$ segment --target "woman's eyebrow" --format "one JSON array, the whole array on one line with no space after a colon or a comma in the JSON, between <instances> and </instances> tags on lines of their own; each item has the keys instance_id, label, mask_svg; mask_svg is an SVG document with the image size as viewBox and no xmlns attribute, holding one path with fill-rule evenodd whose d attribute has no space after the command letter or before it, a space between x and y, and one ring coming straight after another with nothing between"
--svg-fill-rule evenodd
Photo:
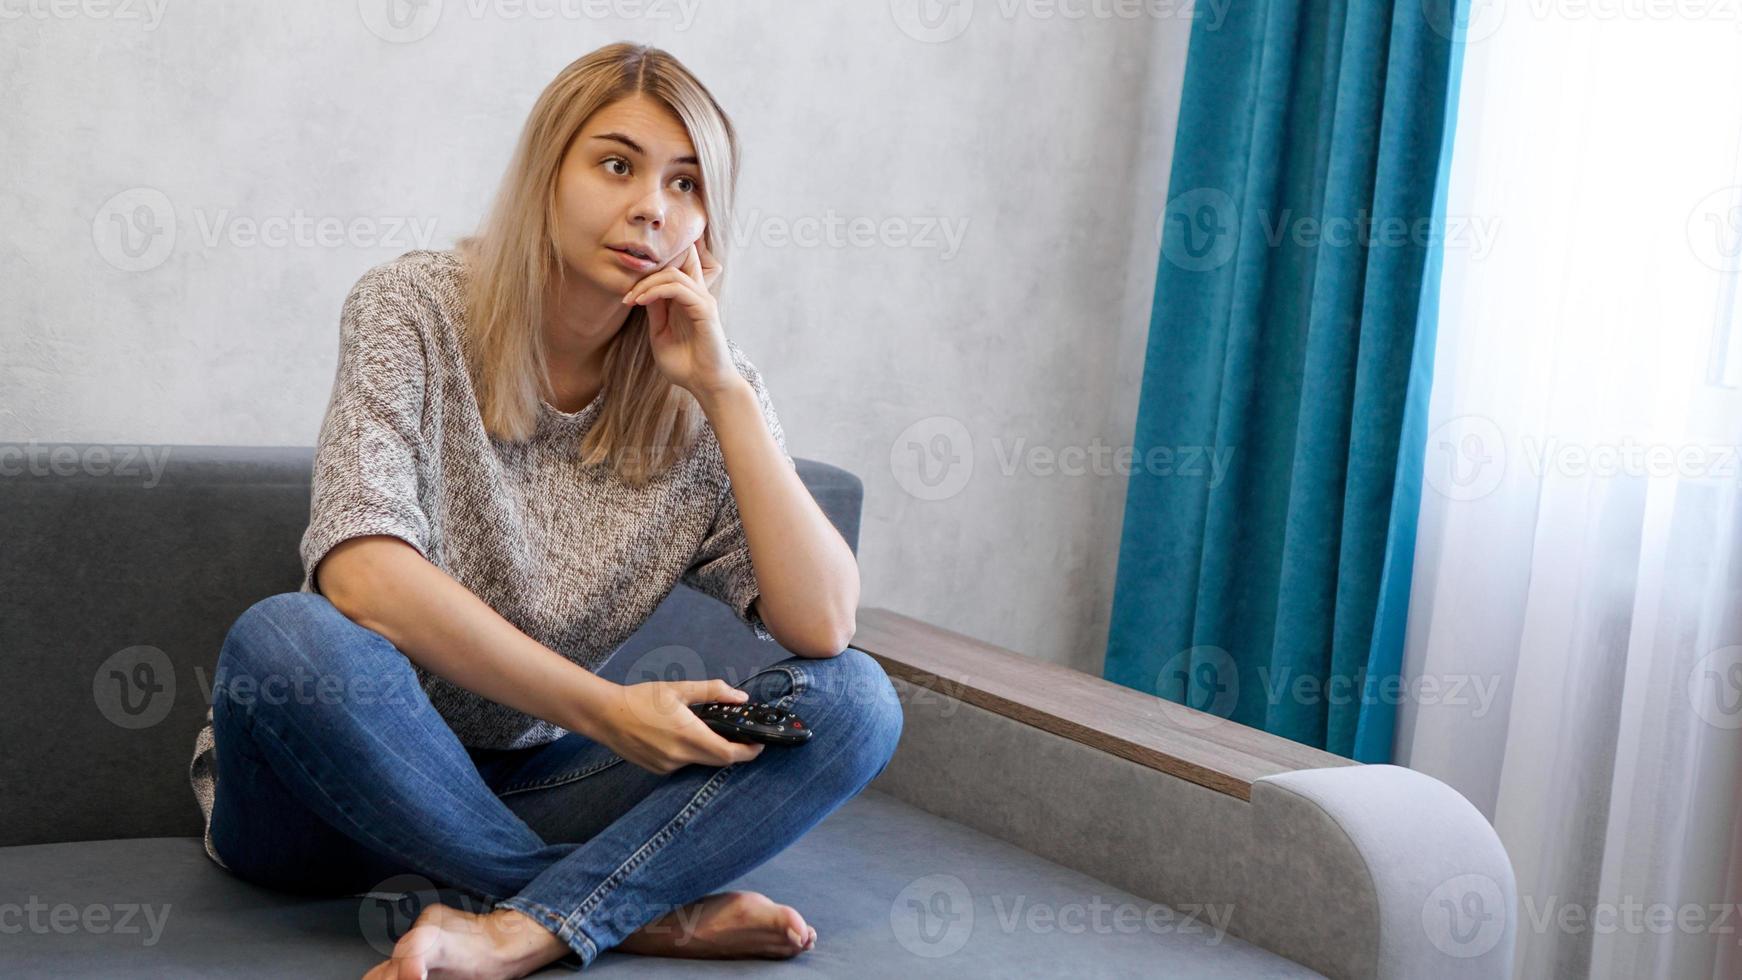
<instances>
[{"instance_id":1,"label":"woman's eyebrow","mask_svg":"<svg viewBox=\"0 0 1742 980\"><path fill-rule=\"evenodd\" d=\"M619 142L637 154L646 156L645 150L632 139L625 135L613 132L614 133L598 134L591 139ZM673 160L673 163L699 166L699 160L693 156L683 156Z\"/></svg>"}]
</instances>

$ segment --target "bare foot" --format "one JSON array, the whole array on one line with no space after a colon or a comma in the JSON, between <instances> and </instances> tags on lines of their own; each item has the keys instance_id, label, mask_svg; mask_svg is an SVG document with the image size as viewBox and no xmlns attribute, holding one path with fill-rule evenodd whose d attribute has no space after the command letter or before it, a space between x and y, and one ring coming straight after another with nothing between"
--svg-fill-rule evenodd
<instances>
[{"instance_id":1,"label":"bare foot","mask_svg":"<svg viewBox=\"0 0 1742 980\"><path fill-rule=\"evenodd\" d=\"M747 891L729 891L709 895L649 922L614 947L619 951L642 955L700 958L789 958L813 947L817 934L792 907L775 903L763 894Z\"/></svg>"},{"instance_id":2,"label":"bare foot","mask_svg":"<svg viewBox=\"0 0 1742 980\"><path fill-rule=\"evenodd\" d=\"M425 908L409 931L396 944L391 957L365 974L364 980L420 980L442 978L474 978L478 980L504 980L521 977L567 954L570 948L547 929L517 910L502 909L481 915L438 904Z\"/></svg>"}]
</instances>

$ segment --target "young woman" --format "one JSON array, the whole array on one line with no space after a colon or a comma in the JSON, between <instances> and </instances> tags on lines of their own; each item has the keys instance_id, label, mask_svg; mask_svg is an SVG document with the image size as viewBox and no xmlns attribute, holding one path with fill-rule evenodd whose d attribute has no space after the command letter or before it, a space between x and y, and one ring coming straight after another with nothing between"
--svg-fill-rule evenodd
<instances>
[{"instance_id":1,"label":"young woman","mask_svg":"<svg viewBox=\"0 0 1742 980\"><path fill-rule=\"evenodd\" d=\"M302 541L303 588L255 603L228 631L190 775L206 818L207 854L234 874L275 889L356 895L401 874L482 896L481 913L430 903L371 977L521 976L555 960L582 969L606 949L690 957L793 957L818 938L799 912L752 891L713 892L769 859L858 792L886 766L903 718L888 678L851 640L859 586L853 554L798 478L761 375L723 331L716 302L739 156L732 125L706 89L666 52L622 44L601 48L566 67L537 99L489 220L452 251L417 250L367 271L343 304L338 373L315 453L310 524ZM755 632L794 653L734 687L719 679L613 684L593 673L681 580L727 603ZM711 731L687 706L705 701L770 702L798 713L816 734L796 749L734 743Z\"/></svg>"}]
</instances>

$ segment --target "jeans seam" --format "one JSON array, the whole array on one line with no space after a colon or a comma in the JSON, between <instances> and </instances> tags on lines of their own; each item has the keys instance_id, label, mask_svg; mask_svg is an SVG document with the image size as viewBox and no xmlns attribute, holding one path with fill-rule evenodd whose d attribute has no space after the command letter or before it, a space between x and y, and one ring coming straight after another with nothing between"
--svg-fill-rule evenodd
<instances>
[{"instance_id":1,"label":"jeans seam","mask_svg":"<svg viewBox=\"0 0 1742 980\"><path fill-rule=\"evenodd\" d=\"M722 768L700 788L685 807L594 889L573 912L563 920L564 927L579 930L581 922L599 906L618 885L668 842L686 824L694 813L715 797L736 766L727 766Z\"/></svg>"},{"instance_id":2,"label":"jeans seam","mask_svg":"<svg viewBox=\"0 0 1742 980\"><path fill-rule=\"evenodd\" d=\"M558 937L579 955L583 968L596 958L598 951L597 945L577 924L571 923L555 910L539 902L519 896L515 896L496 903L494 908L509 908L526 914Z\"/></svg>"},{"instance_id":3,"label":"jeans seam","mask_svg":"<svg viewBox=\"0 0 1742 980\"><path fill-rule=\"evenodd\" d=\"M806 689L806 682L802 671L791 665L780 664L771 666L746 678L746 684L758 674L771 670L778 670L786 674L789 678L792 689L789 693L772 703L783 708L789 707L791 701Z\"/></svg>"},{"instance_id":4,"label":"jeans seam","mask_svg":"<svg viewBox=\"0 0 1742 980\"><path fill-rule=\"evenodd\" d=\"M597 773L623 761L620 757L614 756L594 765L532 781L512 784L496 792L498 797L539 789L549 788L578 780Z\"/></svg>"}]
</instances>

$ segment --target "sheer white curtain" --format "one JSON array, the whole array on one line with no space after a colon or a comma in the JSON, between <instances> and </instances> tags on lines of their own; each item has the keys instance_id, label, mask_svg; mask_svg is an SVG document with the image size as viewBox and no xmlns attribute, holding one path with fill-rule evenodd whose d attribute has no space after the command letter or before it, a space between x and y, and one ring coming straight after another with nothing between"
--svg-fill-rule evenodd
<instances>
[{"instance_id":1,"label":"sheer white curtain","mask_svg":"<svg viewBox=\"0 0 1742 980\"><path fill-rule=\"evenodd\" d=\"M1435 682L1400 712L1397 761L1447 781L1492 818L1514 862L1520 891L1518 977L1740 977L1742 726L1742 395L1742 289L1742 23L1721 4L1533 2L1477 5L1465 54L1448 205L1448 234L1424 491L1406 655L1407 676Z\"/></svg>"}]
</instances>

